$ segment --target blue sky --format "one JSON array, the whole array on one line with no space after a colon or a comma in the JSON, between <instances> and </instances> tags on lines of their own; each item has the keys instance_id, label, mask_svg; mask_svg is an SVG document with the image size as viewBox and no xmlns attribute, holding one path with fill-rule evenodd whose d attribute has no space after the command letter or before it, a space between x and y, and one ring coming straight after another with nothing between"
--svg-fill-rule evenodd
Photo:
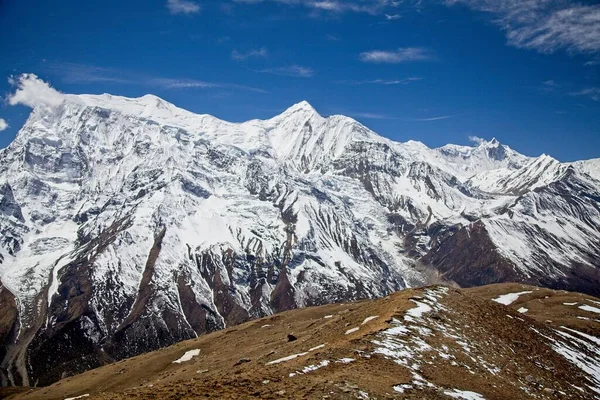
<instances>
[{"instance_id":1,"label":"blue sky","mask_svg":"<svg viewBox=\"0 0 600 400\"><path fill-rule=\"evenodd\" d=\"M31 72L65 93L107 93L136 97L151 92L183 108L233 121L270 117L301 100L307 100L323 115L342 113L354 117L378 133L398 141L419 140L432 147L448 143L467 144L470 137L496 138L527 155L549 154L563 161L600 157L600 5L597 1L541 0L347 0L236 0L226 1L142 0L87 2L65 0L60 2L0 0L0 93L3 98L15 90L8 77ZM29 108L4 101L0 107L0 117L9 127L0 122L0 148L8 145L29 114Z\"/></svg>"}]
</instances>

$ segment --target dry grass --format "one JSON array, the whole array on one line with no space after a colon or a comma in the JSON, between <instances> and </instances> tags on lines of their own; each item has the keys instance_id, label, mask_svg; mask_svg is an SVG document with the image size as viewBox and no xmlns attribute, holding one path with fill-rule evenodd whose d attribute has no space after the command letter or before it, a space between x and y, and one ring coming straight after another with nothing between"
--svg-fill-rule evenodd
<instances>
[{"instance_id":1,"label":"dry grass","mask_svg":"<svg viewBox=\"0 0 600 400\"><path fill-rule=\"evenodd\" d=\"M424 379L435 386L408 391L400 396L392 386L414 382L412 370L379 355L371 355L378 332L389 329L392 318L401 319L424 293L424 289L406 290L378 300L316 307L291 311L253 321L64 379L50 386L8 396L12 399L62 399L90 393L90 399L182 399L215 398L223 399L328 398L334 399L365 398L366 394L372 399L409 398L447 399L444 389L470 390L481 394L487 399L497 399L554 398L562 391L570 398L586 398L571 385L582 386L586 383L578 370L553 351L531 327L543 333L559 326L568 326L600 337L599 323L576 318L589 314L561 303L594 299L578 294L526 287L522 285L504 284L464 290L450 289L442 301L444 309L427 314L423 323L434 334L422 337L432 349L420 355L421 373ZM522 297L508 308L488 300L501 294L532 289L533 294ZM467 354L456 340L442 333L440 325L466 338L473 349ZM286 362L269 365L270 361L306 351L322 344L326 346ZM315 371L290 377L292 373L328 359L329 365ZM200 356L180 364L172 363L187 351L200 348ZM441 347L456 357L448 359L439 356ZM498 367L498 372L492 373L479 361ZM354 358L354 362L343 364L335 361L344 358ZM524 315L515 312L521 306L530 310ZM379 317L361 326L365 318L375 315ZM346 335L345 331L359 326L359 331ZM297 336L297 341L288 341L288 333Z\"/></svg>"}]
</instances>

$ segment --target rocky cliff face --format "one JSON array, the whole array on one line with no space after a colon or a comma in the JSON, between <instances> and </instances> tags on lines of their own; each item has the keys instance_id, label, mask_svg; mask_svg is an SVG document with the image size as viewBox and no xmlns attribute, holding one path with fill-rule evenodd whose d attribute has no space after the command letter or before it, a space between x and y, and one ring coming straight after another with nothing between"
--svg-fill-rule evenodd
<instances>
[{"instance_id":1,"label":"rocky cliff face","mask_svg":"<svg viewBox=\"0 0 600 400\"><path fill-rule=\"evenodd\" d=\"M112 96L63 95L61 103L37 106L13 143L0 152L0 293L3 384L43 385L64 376L255 318L297 307L381 296L400 289L437 280L450 280L466 286L513 280L598 294L600 289L600 182L591 176L597 163L583 162L566 166L546 156L531 160L494 140L473 147L453 146L431 149L418 142L397 143L383 138L348 117L322 117L305 101L269 120L233 124L182 110L154 96L131 99Z\"/></svg>"}]
</instances>

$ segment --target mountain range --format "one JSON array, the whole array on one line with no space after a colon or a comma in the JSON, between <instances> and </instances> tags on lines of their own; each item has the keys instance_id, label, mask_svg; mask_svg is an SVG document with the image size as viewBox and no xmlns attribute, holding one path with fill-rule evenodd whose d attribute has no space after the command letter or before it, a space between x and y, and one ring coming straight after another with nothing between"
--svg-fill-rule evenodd
<instances>
[{"instance_id":1,"label":"mountain range","mask_svg":"<svg viewBox=\"0 0 600 400\"><path fill-rule=\"evenodd\" d=\"M232 124L208 115L193 114L152 95L133 99L107 95L63 95L60 102L37 105L11 145L0 151L0 374L3 385L46 385L70 375L260 317L295 308L383 296L405 288L440 282L465 287L501 282L517 282L600 295L600 160L561 163L549 156L527 157L493 139L470 146L449 145L432 149L419 142L398 143L381 136L346 116L322 116L304 101L273 118Z\"/></svg>"}]
</instances>

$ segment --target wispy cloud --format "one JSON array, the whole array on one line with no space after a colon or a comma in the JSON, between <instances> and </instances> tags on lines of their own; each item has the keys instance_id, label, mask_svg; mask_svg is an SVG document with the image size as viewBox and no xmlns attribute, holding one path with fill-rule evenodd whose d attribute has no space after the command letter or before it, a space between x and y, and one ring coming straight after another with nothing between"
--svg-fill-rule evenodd
<instances>
[{"instance_id":1,"label":"wispy cloud","mask_svg":"<svg viewBox=\"0 0 600 400\"><path fill-rule=\"evenodd\" d=\"M7 122L4 119L0 118L0 131L2 131L6 130L9 126Z\"/></svg>"},{"instance_id":2,"label":"wispy cloud","mask_svg":"<svg viewBox=\"0 0 600 400\"><path fill-rule=\"evenodd\" d=\"M219 83L188 79L157 78L147 79L146 83L150 86L160 87L166 89L183 89L192 88L209 89L213 88L230 89L234 89L246 91L250 91L260 93L267 93L267 91L262 89L248 86L230 83Z\"/></svg>"},{"instance_id":3,"label":"wispy cloud","mask_svg":"<svg viewBox=\"0 0 600 400\"><path fill-rule=\"evenodd\" d=\"M151 87L155 88L170 89L227 89L249 91L260 93L265 93L266 91L262 89L233 83L223 82L212 82L186 78L157 77L115 69L71 63L51 63L43 67L44 72L59 77L63 82L70 83L91 84L99 82Z\"/></svg>"},{"instance_id":4,"label":"wispy cloud","mask_svg":"<svg viewBox=\"0 0 600 400\"><path fill-rule=\"evenodd\" d=\"M402 1L394 0L307 0L232 0L236 3L253 4L267 3L268 2L292 6L299 6L318 11L332 13L338 13L351 12L372 14L373 15L380 14L388 9L392 9L399 6Z\"/></svg>"},{"instance_id":5,"label":"wispy cloud","mask_svg":"<svg viewBox=\"0 0 600 400\"><path fill-rule=\"evenodd\" d=\"M295 77L299 77L306 78L314 76L314 70L311 68L298 65L270 68L259 70L255 72L265 73L282 76Z\"/></svg>"},{"instance_id":6,"label":"wispy cloud","mask_svg":"<svg viewBox=\"0 0 600 400\"><path fill-rule=\"evenodd\" d=\"M51 63L44 65L43 70L51 74L60 75L63 81L67 83L93 83L97 82L116 83L129 84L134 83L131 77L126 76L118 70L75 63L64 63Z\"/></svg>"},{"instance_id":7,"label":"wispy cloud","mask_svg":"<svg viewBox=\"0 0 600 400\"><path fill-rule=\"evenodd\" d=\"M192 14L200 12L201 8L200 5L192 1L184 0L167 0L166 6L170 13L175 15L180 14Z\"/></svg>"},{"instance_id":8,"label":"wispy cloud","mask_svg":"<svg viewBox=\"0 0 600 400\"><path fill-rule=\"evenodd\" d=\"M383 114L374 113L362 112L348 112L347 114L352 117L357 118L367 119L386 120L390 120L399 119L394 117Z\"/></svg>"},{"instance_id":9,"label":"wispy cloud","mask_svg":"<svg viewBox=\"0 0 600 400\"><path fill-rule=\"evenodd\" d=\"M338 81L338 83L349 85L372 85L370 84L377 85L404 85L409 84L413 82L422 80L422 77L410 77L402 79L380 79L356 81Z\"/></svg>"},{"instance_id":10,"label":"wispy cloud","mask_svg":"<svg viewBox=\"0 0 600 400\"><path fill-rule=\"evenodd\" d=\"M435 117L423 118L412 119L409 121L422 122L426 122L442 120L449 119L454 117L454 115L445 115L441 116L437 116Z\"/></svg>"},{"instance_id":11,"label":"wispy cloud","mask_svg":"<svg viewBox=\"0 0 600 400\"><path fill-rule=\"evenodd\" d=\"M600 52L600 4L587 5L570 0L443 0L447 5L463 4L476 10L489 13L494 16L494 22L504 30L509 44L520 48L533 49L543 53L551 53L561 49L565 49L571 52Z\"/></svg>"},{"instance_id":12,"label":"wispy cloud","mask_svg":"<svg viewBox=\"0 0 600 400\"><path fill-rule=\"evenodd\" d=\"M231 56L232 59L238 61L244 61L250 58L264 58L268 56L268 52L266 48L262 47L264 48L250 50L244 53L234 50L232 51Z\"/></svg>"},{"instance_id":13,"label":"wispy cloud","mask_svg":"<svg viewBox=\"0 0 600 400\"><path fill-rule=\"evenodd\" d=\"M161 78L151 78L145 81L147 85L153 86L160 87L168 89L191 88L199 88L204 89L222 87L217 83L188 79L183 79Z\"/></svg>"},{"instance_id":14,"label":"wispy cloud","mask_svg":"<svg viewBox=\"0 0 600 400\"><path fill-rule=\"evenodd\" d=\"M403 17L399 14L385 14L385 19L389 21L396 20L401 18Z\"/></svg>"},{"instance_id":15,"label":"wispy cloud","mask_svg":"<svg viewBox=\"0 0 600 400\"><path fill-rule=\"evenodd\" d=\"M427 118L413 118L393 116L387 114L366 112L355 112L349 111L344 114L356 118L370 119L383 120L394 120L410 122L427 122L443 120L455 117L453 115L446 115Z\"/></svg>"},{"instance_id":16,"label":"wispy cloud","mask_svg":"<svg viewBox=\"0 0 600 400\"><path fill-rule=\"evenodd\" d=\"M396 64L410 62L434 60L435 56L431 51L427 49L419 47L405 47L407 48L402 48L392 51L376 50L364 52L360 54L361 61L371 63L391 63Z\"/></svg>"},{"instance_id":17,"label":"wispy cloud","mask_svg":"<svg viewBox=\"0 0 600 400\"><path fill-rule=\"evenodd\" d=\"M542 82L541 86L539 89L542 93L549 94L554 93L562 86L553 80L547 80Z\"/></svg>"},{"instance_id":18,"label":"wispy cloud","mask_svg":"<svg viewBox=\"0 0 600 400\"><path fill-rule=\"evenodd\" d=\"M570 96L580 96L587 97L592 100L595 101L600 101L600 88L596 87L591 87L578 91L569 93Z\"/></svg>"}]
</instances>

